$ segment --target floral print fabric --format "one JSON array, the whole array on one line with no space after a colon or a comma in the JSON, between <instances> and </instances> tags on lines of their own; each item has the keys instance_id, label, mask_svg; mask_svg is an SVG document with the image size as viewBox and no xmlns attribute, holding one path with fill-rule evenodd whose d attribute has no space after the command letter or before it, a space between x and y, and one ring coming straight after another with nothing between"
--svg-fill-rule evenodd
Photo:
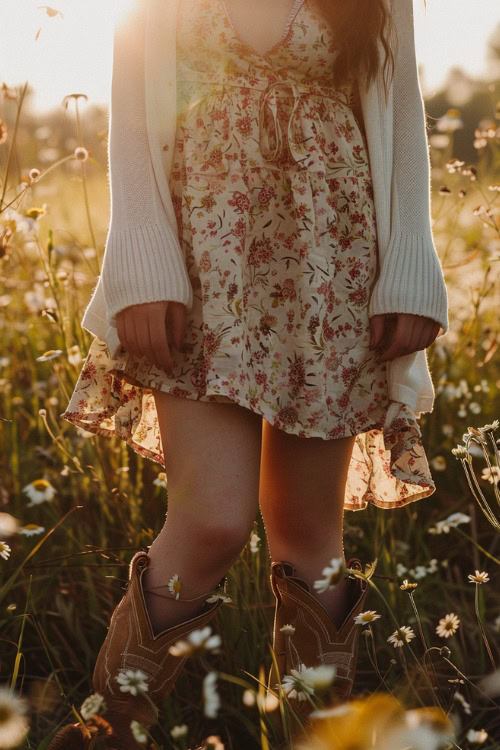
<instances>
[{"instance_id":1,"label":"floral print fabric","mask_svg":"<svg viewBox=\"0 0 500 750\"><path fill-rule=\"evenodd\" d=\"M181 245L194 294L193 310L188 314L185 352L170 348L175 372L171 378L152 364L124 352L112 360L104 342L95 337L65 413L60 416L92 433L121 436L140 454L165 465L152 388L186 398L237 403L256 412L277 428L301 437L329 439L356 436L347 478L345 509L364 509L368 503L392 509L435 492L415 415L405 404L389 401L385 363L378 363L369 343L368 301L378 268L375 210L366 141L357 116L354 85L333 88L330 73L335 53L333 34L310 0L296 0L282 39L263 56L239 38L223 0L182 0L177 29L177 76L178 122L170 185Z\"/></svg>"}]
</instances>

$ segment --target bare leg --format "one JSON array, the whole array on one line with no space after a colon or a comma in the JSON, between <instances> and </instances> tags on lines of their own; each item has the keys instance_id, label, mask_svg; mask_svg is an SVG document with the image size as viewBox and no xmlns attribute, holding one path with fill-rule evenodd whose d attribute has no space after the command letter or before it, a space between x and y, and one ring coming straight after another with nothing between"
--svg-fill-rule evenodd
<instances>
[{"instance_id":1,"label":"bare leg","mask_svg":"<svg viewBox=\"0 0 500 750\"><path fill-rule=\"evenodd\" d=\"M148 551L152 562L143 577L144 589L166 583L177 572L182 584L180 599L176 599L167 586L156 590L159 594L145 593L147 607L155 633L187 619L200 611L204 601L185 602L180 600L199 596L215 587L238 556L249 537L258 509L258 495L262 421L260 416L236 404L196 401L154 390L165 461L168 489L168 509L166 523Z\"/></svg>"},{"instance_id":2,"label":"bare leg","mask_svg":"<svg viewBox=\"0 0 500 750\"><path fill-rule=\"evenodd\" d=\"M290 561L297 569L297 575L302 578L310 585L312 594L321 602L336 624L341 624L346 614L346 586L344 582L331 590L320 594L313 588L313 582L321 577L321 573L333 557L344 557L343 544L343 504L348 468L356 436L330 440L319 438L300 438L273 427L269 422L263 419L260 495L260 506L266 529L266 534L272 559Z\"/></svg>"}]
</instances>

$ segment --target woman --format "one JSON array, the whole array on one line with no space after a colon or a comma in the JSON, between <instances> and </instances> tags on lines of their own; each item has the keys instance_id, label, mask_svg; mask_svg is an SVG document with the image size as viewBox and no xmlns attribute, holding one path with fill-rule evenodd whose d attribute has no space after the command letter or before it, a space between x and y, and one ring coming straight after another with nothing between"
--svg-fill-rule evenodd
<instances>
[{"instance_id":1,"label":"woman","mask_svg":"<svg viewBox=\"0 0 500 750\"><path fill-rule=\"evenodd\" d=\"M366 588L353 574L343 576L343 510L362 510L370 502L382 508L397 508L435 492L416 419L432 408L434 395L424 350L448 328L446 288L431 232L429 162L423 103L417 76L411 0L254 0L135 0L116 27L110 125L111 220L101 276L81 324L96 335L63 418L95 434L123 437L137 452L165 466L168 479L168 517L148 552L138 551L129 565L129 589L115 611L94 672L94 689L105 696L109 717L127 748L136 746L128 725L132 717L149 727L157 716L150 701L119 691L118 670L140 668L148 676L149 696L156 705L173 687L184 659L169 650L178 639L209 623L225 596L215 589L247 541L260 504L272 560L270 581L276 598L273 643L280 674L270 673L270 689L294 666L337 665L331 698L347 700L352 688L359 635L353 619L364 607ZM306 700L299 705L305 718L310 707ZM347 567L361 569L355 559Z\"/></svg>"}]
</instances>

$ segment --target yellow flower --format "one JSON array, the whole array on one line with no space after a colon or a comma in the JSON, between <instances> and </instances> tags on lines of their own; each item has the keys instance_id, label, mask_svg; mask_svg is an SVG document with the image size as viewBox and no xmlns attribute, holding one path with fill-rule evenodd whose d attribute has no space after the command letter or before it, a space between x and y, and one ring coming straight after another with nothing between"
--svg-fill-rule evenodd
<instances>
[{"instance_id":1,"label":"yellow flower","mask_svg":"<svg viewBox=\"0 0 500 750\"><path fill-rule=\"evenodd\" d=\"M409 579L404 579L403 584L399 586L401 590L407 590L416 588L419 585L416 583L411 583L407 580Z\"/></svg>"}]
</instances>

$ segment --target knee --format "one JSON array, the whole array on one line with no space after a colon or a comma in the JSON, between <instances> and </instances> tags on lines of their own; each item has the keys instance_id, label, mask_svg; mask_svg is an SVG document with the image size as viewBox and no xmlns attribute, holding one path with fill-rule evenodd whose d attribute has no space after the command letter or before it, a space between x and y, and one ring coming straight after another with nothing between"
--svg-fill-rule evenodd
<instances>
[{"instance_id":1,"label":"knee","mask_svg":"<svg viewBox=\"0 0 500 750\"><path fill-rule=\"evenodd\" d=\"M254 518L250 523L247 519L224 518L220 515L216 514L208 518L202 513L197 517L191 516L186 522L188 530L188 537L192 543L195 553L212 561L216 560L230 565L239 554L247 542L253 527Z\"/></svg>"}]
</instances>

